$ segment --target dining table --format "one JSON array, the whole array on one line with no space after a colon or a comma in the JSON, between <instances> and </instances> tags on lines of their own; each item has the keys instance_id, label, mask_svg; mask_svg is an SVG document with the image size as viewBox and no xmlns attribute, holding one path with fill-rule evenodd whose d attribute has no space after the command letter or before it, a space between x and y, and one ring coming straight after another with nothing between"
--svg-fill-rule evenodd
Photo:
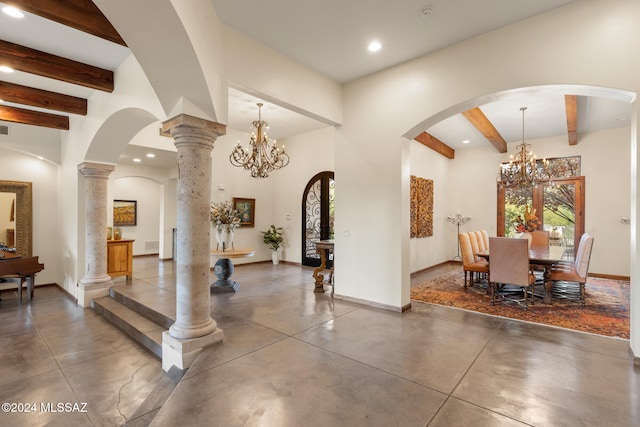
<instances>
[{"instance_id":1,"label":"dining table","mask_svg":"<svg viewBox=\"0 0 640 427\"><path fill-rule=\"evenodd\" d=\"M552 304L552 296L551 291L552 287L551 274L551 270L554 265L563 260L565 250L564 246L532 245L529 249L529 259L530 265L541 266L543 269L543 302L546 304ZM476 255L484 258L490 262L490 250L485 250L477 253Z\"/></svg>"}]
</instances>

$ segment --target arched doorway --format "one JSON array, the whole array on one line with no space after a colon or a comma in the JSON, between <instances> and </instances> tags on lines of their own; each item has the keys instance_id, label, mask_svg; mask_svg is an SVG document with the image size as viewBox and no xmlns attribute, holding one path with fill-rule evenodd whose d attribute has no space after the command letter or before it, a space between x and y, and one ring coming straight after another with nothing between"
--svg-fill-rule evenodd
<instances>
[{"instance_id":1,"label":"arched doorway","mask_svg":"<svg viewBox=\"0 0 640 427\"><path fill-rule=\"evenodd\" d=\"M332 239L334 234L334 213L335 199L334 194L335 186L334 173L331 171L325 171L315 175L308 183L304 191L302 201L302 265L318 267L320 264L320 258L316 251L315 242L321 240ZM333 260L328 260L327 265L330 269Z\"/></svg>"}]
</instances>

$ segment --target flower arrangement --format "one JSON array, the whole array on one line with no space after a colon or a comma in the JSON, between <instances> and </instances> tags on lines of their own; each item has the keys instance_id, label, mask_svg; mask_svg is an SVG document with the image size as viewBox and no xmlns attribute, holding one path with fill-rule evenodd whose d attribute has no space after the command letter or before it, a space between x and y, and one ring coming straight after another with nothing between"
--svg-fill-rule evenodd
<instances>
[{"instance_id":1,"label":"flower arrangement","mask_svg":"<svg viewBox=\"0 0 640 427\"><path fill-rule=\"evenodd\" d=\"M524 219L519 214L516 219L516 232L531 232L537 229L538 225L542 224L536 215L536 209L529 208L529 206L525 206Z\"/></svg>"},{"instance_id":2,"label":"flower arrangement","mask_svg":"<svg viewBox=\"0 0 640 427\"><path fill-rule=\"evenodd\" d=\"M237 210L233 209L231 201L225 201L223 202L217 202L211 203L210 218L212 225L217 226L223 224L227 224L234 228L239 226L240 222L240 214Z\"/></svg>"}]
</instances>

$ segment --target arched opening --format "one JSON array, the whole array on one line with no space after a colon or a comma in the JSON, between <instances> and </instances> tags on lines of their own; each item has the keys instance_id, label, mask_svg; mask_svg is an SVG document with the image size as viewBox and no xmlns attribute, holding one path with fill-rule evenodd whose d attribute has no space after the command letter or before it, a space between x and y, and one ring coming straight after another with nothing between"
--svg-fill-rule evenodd
<instances>
[{"instance_id":1,"label":"arched opening","mask_svg":"<svg viewBox=\"0 0 640 427\"><path fill-rule=\"evenodd\" d=\"M302 265L318 267L320 264L320 256L316 253L315 242L322 240L332 239L334 234L335 197L334 196L335 186L334 173L330 171L325 171L317 174L309 181L304 191L302 201ZM330 268L332 264L332 260L327 260L327 267Z\"/></svg>"}]
</instances>

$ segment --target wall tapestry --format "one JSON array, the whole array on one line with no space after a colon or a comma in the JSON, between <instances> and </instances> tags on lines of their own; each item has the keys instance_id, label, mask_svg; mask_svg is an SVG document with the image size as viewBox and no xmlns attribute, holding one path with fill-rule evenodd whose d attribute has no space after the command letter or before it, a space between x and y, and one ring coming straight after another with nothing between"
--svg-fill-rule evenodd
<instances>
[{"instance_id":1,"label":"wall tapestry","mask_svg":"<svg viewBox=\"0 0 640 427\"><path fill-rule=\"evenodd\" d=\"M410 187L410 216L410 237L429 237L433 235L433 180L421 178L415 176L411 176Z\"/></svg>"}]
</instances>

